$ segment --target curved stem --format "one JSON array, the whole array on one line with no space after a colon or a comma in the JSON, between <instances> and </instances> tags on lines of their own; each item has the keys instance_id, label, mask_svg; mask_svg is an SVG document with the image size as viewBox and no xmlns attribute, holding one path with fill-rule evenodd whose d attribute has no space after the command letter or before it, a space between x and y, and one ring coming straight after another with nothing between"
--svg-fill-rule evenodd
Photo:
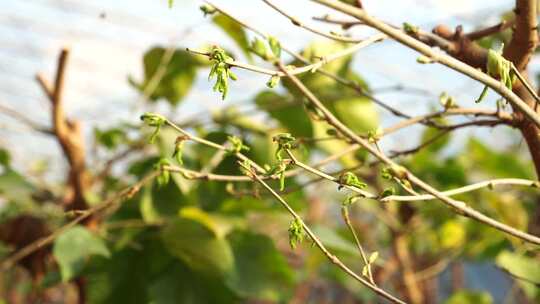
<instances>
[{"instance_id":1,"label":"curved stem","mask_svg":"<svg viewBox=\"0 0 540 304\"><path fill-rule=\"evenodd\" d=\"M448 196L452 196L469 192L488 187L489 188L499 185L518 185L537 188L540 187L540 183L537 181L528 180L524 179L510 178L504 179L496 179L480 182L462 187L441 192L439 192L443 195ZM411 196L400 196L394 195L383 198L381 201L399 201L403 202L410 201L414 201L429 200L436 199L435 195L428 194L423 195Z\"/></svg>"},{"instance_id":2,"label":"curved stem","mask_svg":"<svg viewBox=\"0 0 540 304\"><path fill-rule=\"evenodd\" d=\"M311 0L317 3L324 5L356 18L362 21L367 25L376 29L408 47L417 51L433 60L461 73L486 85L497 92L509 102L511 103L538 126L540 126L540 116L518 96L498 80L493 78L487 74L452 57L441 52L436 51L429 46L408 35L401 30L395 28L369 15L363 10L336 0Z\"/></svg>"}]
</instances>

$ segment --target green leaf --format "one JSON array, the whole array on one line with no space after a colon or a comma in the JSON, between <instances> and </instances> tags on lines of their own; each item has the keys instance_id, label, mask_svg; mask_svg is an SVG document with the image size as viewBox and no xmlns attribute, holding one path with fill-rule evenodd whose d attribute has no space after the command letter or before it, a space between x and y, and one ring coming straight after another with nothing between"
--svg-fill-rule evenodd
<instances>
[{"instance_id":1,"label":"green leaf","mask_svg":"<svg viewBox=\"0 0 540 304\"><path fill-rule=\"evenodd\" d=\"M136 244L142 247L136 249L131 246L127 246L117 251L113 251L110 258L97 257L90 262L85 272L87 299L88 303L119 303L142 304L151 303L149 296L148 290L155 280L154 278L163 276L175 259L167 253L159 239L155 233L144 233L131 243Z\"/></svg>"},{"instance_id":2,"label":"green leaf","mask_svg":"<svg viewBox=\"0 0 540 304\"><path fill-rule=\"evenodd\" d=\"M362 97L355 97L351 98L347 98L338 100L333 103L337 117L356 133L364 134L370 131L376 130L379 125L379 116L373 103L369 99Z\"/></svg>"},{"instance_id":3,"label":"green leaf","mask_svg":"<svg viewBox=\"0 0 540 304\"><path fill-rule=\"evenodd\" d=\"M489 304L493 303L492 297L489 293L485 292L465 291L459 291L455 293L448 299L443 304Z\"/></svg>"},{"instance_id":4,"label":"green leaf","mask_svg":"<svg viewBox=\"0 0 540 304\"><path fill-rule=\"evenodd\" d=\"M143 189L142 196L139 207L142 218L145 222L152 223L159 222L168 217L172 217L177 215L180 208L186 204L186 199L175 182L171 182L161 187L156 184L148 185Z\"/></svg>"},{"instance_id":5,"label":"green leaf","mask_svg":"<svg viewBox=\"0 0 540 304\"><path fill-rule=\"evenodd\" d=\"M123 129L119 128L114 128L106 129L102 130L98 128L94 128L94 135L96 142L103 146L109 150L112 150L119 146L122 143L126 142L127 138L126 134Z\"/></svg>"},{"instance_id":6,"label":"green leaf","mask_svg":"<svg viewBox=\"0 0 540 304\"><path fill-rule=\"evenodd\" d=\"M379 256L379 254L376 250L375 252L371 253L368 259L368 263L371 264L372 264L376 261Z\"/></svg>"},{"instance_id":7,"label":"green leaf","mask_svg":"<svg viewBox=\"0 0 540 304\"><path fill-rule=\"evenodd\" d=\"M433 152L438 152L448 145L451 138L450 133L447 133L441 136L440 136L433 142L424 148L423 148L421 153L428 152L426 151ZM422 143L432 140L442 131L435 128L426 128L422 135L421 140ZM437 123L444 125L445 121L443 120L437 120Z\"/></svg>"},{"instance_id":8,"label":"green leaf","mask_svg":"<svg viewBox=\"0 0 540 304\"><path fill-rule=\"evenodd\" d=\"M502 251L496 258L496 264L500 267L509 272L511 275L516 277L516 280L526 293L528 297L533 298L540 296L540 290L537 285L540 284L540 261L535 258L526 256L508 251Z\"/></svg>"},{"instance_id":9,"label":"green leaf","mask_svg":"<svg viewBox=\"0 0 540 304\"><path fill-rule=\"evenodd\" d=\"M466 231L464 225L457 220L447 220L442 226L439 230L439 235L441 246L445 249L456 249L462 247L466 240Z\"/></svg>"},{"instance_id":10,"label":"green leaf","mask_svg":"<svg viewBox=\"0 0 540 304\"><path fill-rule=\"evenodd\" d=\"M296 136L311 137L313 132L311 123L301 104L292 100L286 96L283 96L272 91L264 91L255 96L255 102L259 108L266 111L271 117L275 119L285 128L291 133Z\"/></svg>"},{"instance_id":11,"label":"green leaf","mask_svg":"<svg viewBox=\"0 0 540 304\"><path fill-rule=\"evenodd\" d=\"M95 236L85 228L80 226L76 226L66 231L60 235L54 243L53 254L59 265L62 279L65 282L77 276L84 268L89 258L96 255L107 257L109 257L110 253L103 240Z\"/></svg>"},{"instance_id":12,"label":"green leaf","mask_svg":"<svg viewBox=\"0 0 540 304\"><path fill-rule=\"evenodd\" d=\"M274 37L270 36L268 39L268 41L270 48L272 51L272 52L276 58L280 58L281 54L281 46L279 41Z\"/></svg>"},{"instance_id":13,"label":"green leaf","mask_svg":"<svg viewBox=\"0 0 540 304\"><path fill-rule=\"evenodd\" d=\"M166 49L161 47L154 47L145 53L143 58L144 72L144 79L141 84L130 78L130 83L142 93L150 93L149 98L154 101L164 97L171 105L176 105L185 97L192 87L196 74L196 67L203 65L198 59L194 58L192 54L180 49L175 50L168 64L164 66L163 64L167 58L163 58L166 54ZM166 68L160 81L156 83L158 70L163 67Z\"/></svg>"},{"instance_id":14,"label":"green leaf","mask_svg":"<svg viewBox=\"0 0 540 304\"><path fill-rule=\"evenodd\" d=\"M340 235L334 230L328 227L324 226L315 226L312 230L317 237L321 240L323 244L332 250L336 250L347 254L354 255L354 256L358 255L358 250L353 243L347 240Z\"/></svg>"},{"instance_id":15,"label":"green leaf","mask_svg":"<svg viewBox=\"0 0 540 304\"><path fill-rule=\"evenodd\" d=\"M207 276L213 277L217 276L220 277L232 271L234 264L234 259L232 251L226 239L220 237L209 227L204 223L192 218L177 218L168 223L161 233L161 237L168 251L174 256L186 263L190 268Z\"/></svg>"},{"instance_id":16,"label":"green leaf","mask_svg":"<svg viewBox=\"0 0 540 304\"><path fill-rule=\"evenodd\" d=\"M241 49L247 58L251 61L252 57L250 51L249 43L245 32L242 26L229 17L222 14L219 14L212 19L214 23L224 31L228 36L234 40Z\"/></svg>"},{"instance_id":17,"label":"green leaf","mask_svg":"<svg viewBox=\"0 0 540 304\"><path fill-rule=\"evenodd\" d=\"M158 304L175 304L179 303L196 304L211 304L215 303L232 304L238 303L237 296L226 286L223 280L202 276L190 269L180 262L176 262L168 265L166 271L158 275L150 284L148 290L149 297L151 300L147 303Z\"/></svg>"},{"instance_id":18,"label":"green leaf","mask_svg":"<svg viewBox=\"0 0 540 304\"><path fill-rule=\"evenodd\" d=\"M289 237L289 242L291 249L295 249L298 244L302 243L304 239L306 236L302 222L297 218L295 218L290 224L288 231Z\"/></svg>"},{"instance_id":19,"label":"green leaf","mask_svg":"<svg viewBox=\"0 0 540 304\"><path fill-rule=\"evenodd\" d=\"M350 146L346 143L340 140L325 140L323 141L319 141L316 143L317 147L323 150L330 155L338 153L344 150ZM323 121L313 121L313 138L323 138L328 136L327 132L332 126L327 123ZM352 153L339 158L342 165L346 167L353 167L359 164L358 162Z\"/></svg>"},{"instance_id":20,"label":"green leaf","mask_svg":"<svg viewBox=\"0 0 540 304\"><path fill-rule=\"evenodd\" d=\"M328 102L347 96L356 96L355 92L349 89L345 89L342 85L337 85L336 81L319 73L304 73L299 75L299 79L316 95L323 101ZM346 44L334 42L318 41L309 45L302 51L302 55L311 62L318 62L324 57L343 50L348 47ZM347 78L356 81L356 77L351 77L349 70L349 65L351 57L347 56L332 61L324 65L324 70ZM299 98L304 96L288 78L283 78L283 85L295 96ZM290 63L295 66L302 66L306 64L297 60Z\"/></svg>"},{"instance_id":21,"label":"green leaf","mask_svg":"<svg viewBox=\"0 0 540 304\"><path fill-rule=\"evenodd\" d=\"M37 190L26 178L15 171L11 169L6 168L2 174L0 174L0 195L1 197L11 201L22 202L27 202L32 201L32 194Z\"/></svg>"},{"instance_id":22,"label":"green leaf","mask_svg":"<svg viewBox=\"0 0 540 304\"><path fill-rule=\"evenodd\" d=\"M500 152L487 146L479 140L471 137L467 145L466 152L463 154L467 156L463 159L474 168L484 171L486 174L490 175L490 178L504 178L509 177L529 179L533 178L534 174L531 166L522 162L522 161L514 151Z\"/></svg>"},{"instance_id":23,"label":"green leaf","mask_svg":"<svg viewBox=\"0 0 540 304\"><path fill-rule=\"evenodd\" d=\"M5 167L9 167L10 161L10 155L9 153L6 149L0 148L0 165L1 165Z\"/></svg>"},{"instance_id":24,"label":"green leaf","mask_svg":"<svg viewBox=\"0 0 540 304\"><path fill-rule=\"evenodd\" d=\"M276 248L273 241L268 237L263 235L246 232L235 232L229 238L233 250L236 263L234 271L228 280L228 285L241 296L253 299L275 302L283 302L290 293L292 287L294 275L283 255Z\"/></svg>"}]
</instances>

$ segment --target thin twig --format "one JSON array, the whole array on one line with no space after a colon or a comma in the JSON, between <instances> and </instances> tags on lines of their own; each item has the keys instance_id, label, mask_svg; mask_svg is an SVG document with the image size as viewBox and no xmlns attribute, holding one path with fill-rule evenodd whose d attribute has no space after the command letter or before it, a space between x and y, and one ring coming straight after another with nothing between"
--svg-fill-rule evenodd
<instances>
[{"instance_id":1,"label":"thin twig","mask_svg":"<svg viewBox=\"0 0 540 304\"><path fill-rule=\"evenodd\" d=\"M326 121L346 137L352 141L359 144L371 154L392 168L399 168L405 178L413 184L437 198L447 205L453 208L457 213L474 219L480 222L495 228L510 235L535 244L540 244L540 238L509 226L493 219L481 213L470 207L464 202L454 200L440 192L430 185L421 180L405 168L397 164L391 159L369 144L369 142L356 134L335 117L319 100L298 78L293 75L287 74L292 82L303 94L324 116ZM280 62L279 67L286 73L288 72Z\"/></svg>"},{"instance_id":2,"label":"thin twig","mask_svg":"<svg viewBox=\"0 0 540 304\"><path fill-rule=\"evenodd\" d=\"M444 53L434 50L428 45L408 35L404 32L389 25L369 15L363 10L336 0L311 0L315 2L334 9L363 21L367 25L376 29L408 47L417 51L431 59L482 83L494 90L511 103L538 126L540 126L540 116L519 97L498 80L481 71L478 70Z\"/></svg>"},{"instance_id":3,"label":"thin twig","mask_svg":"<svg viewBox=\"0 0 540 304\"><path fill-rule=\"evenodd\" d=\"M54 132L50 129L46 127L40 125L24 115L8 107L1 105L0 106L0 112L5 114L9 117L14 119L26 125L32 129L38 132L48 135L54 135Z\"/></svg>"},{"instance_id":4,"label":"thin twig","mask_svg":"<svg viewBox=\"0 0 540 304\"><path fill-rule=\"evenodd\" d=\"M332 40L343 42L352 43L357 43L362 40L357 39L340 36L332 34L329 34L311 27L307 25L302 22L297 18L289 14L268 0L263 0L266 4L285 17L291 21L293 25L300 27L308 31Z\"/></svg>"},{"instance_id":5,"label":"thin twig","mask_svg":"<svg viewBox=\"0 0 540 304\"><path fill-rule=\"evenodd\" d=\"M265 188L270 192L293 217L296 221L300 222L304 230L313 242L332 263L336 265L357 281L381 296L394 303L406 303L397 298L358 275L344 264L341 260L331 253L305 223L302 219L282 197L276 192L262 179L256 174L256 172L240 163L240 166L249 171L250 175Z\"/></svg>"},{"instance_id":6,"label":"thin twig","mask_svg":"<svg viewBox=\"0 0 540 304\"><path fill-rule=\"evenodd\" d=\"M378 34L361 41L351 47L327 56L325 56L317 62L302 67L292 68L290 69L290 73L296 75L317 70L324 65L335 60L348 56L363 48L381 40L385 38L385 35ZM283 72L276 70L267 69L233 60L227 60L226 63L232 67L236 67L255 72L272 76L277 76L282 77L286 75ZM212 55L210 53L194 50L187 48L186 50L194 54L207 56L208 57Z\"/></svg>"},{"instance_id":7,"label":"thin twig","mask_svg":"<svg viewBox=\"0 0 540 304\"><path fill-rule=\"evenodd\" d=\"M469 192L477 190L483 188L492 188L496 186L503 185L516 185L536 188L540 188L540 183L537 181L528 180L524 179L510 178L505 179L496 179L485 181L480 182L472 184L462 187L454 189L441 192L439 192L443 195L448 196L452 196ZM402 196L394 195L383 198L381 201L399 201L404 202L409 201L413 201L430 200L437 199L434 195L428 194L423 195L409 196Z\"/></svg>"},{"instance_id":8,"label":"thin twig","mask_svg":"<svg viewBox=\"0 0 540 304\"><path fill-rule=\"evenodd\" d=\"M0 269L5 270L10 268L22 259L43 247L50 244L64 232L81 222L93 215L126 198L131 197L139 191L142 186L151 181L160 173L156 171L146 176L133 185L117 193L112 197L97 205L89 209L85 210L75 219L56 230L48 236L39 239L29 244L16 252L4 260L0 264Z\"/></svg>"},{"instance_id":9,"label":"thin twig","mask_svg":"<svg viewBox=\"0 0 540 304\"><path fill-rule=\"evenodd\" d=\"M342 206L341 211L342 217L345 223L348 227L354 239L361 256L364 263L364 267L367 267L367 270L368 278L373 285L377 285L376 284L374 280L371 268L371 264L368 259L366 254L354 228L351 222L349 215L348 207L346 206Z\"/></svg>"}]
</instances>

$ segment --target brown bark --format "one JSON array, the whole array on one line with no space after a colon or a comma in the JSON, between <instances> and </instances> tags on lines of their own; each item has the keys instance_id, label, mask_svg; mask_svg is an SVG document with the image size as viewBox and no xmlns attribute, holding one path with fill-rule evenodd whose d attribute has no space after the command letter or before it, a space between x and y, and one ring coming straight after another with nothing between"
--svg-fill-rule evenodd
<instances>
[{"instance_id":1,"label":"brown bark","mask_svg":"<svg viewBox=\"0 0 540 304\"><path fill-rule=\"evenodd\" d=\"M537 4L536 0L517 0L515 10L514 31L510 43L505 47L503 55L515 65L523 74L538 43L538 37L536 20ZM449 54L466 63L474 67L485 70L487 61L487 52L471 39L471 34L463 34L461 27L457 27L453 33L447 26L439 25L432 31L437 35L452 42L453 46L447 49ZM520 111L514 108L515 125L520 131L527 144L536 172L538 178L540 178L540 139L539 135L540 129L533 123L526 119ZM534 99L520 82L516 81L513 87L513 91L524 101L531 107L534 107L535 101ZM480 32L494 32L494 27L487 31L477 31ZM499 26L498 29L503 29L503 26Z\"/></svg>"},{"instance_id":2,"label":"brown bark","mask_svg":"<svg viewBox=\"0 0 540 304\"><path fill-rule=\"evenodd\" d=\"M54 87L51 87L42 75L38 74L37 79L52 105L52 117L53 131L57 139L68 162L70 167L67 179L67 187L64 198L64 204L67 210L82 210L87 208L87 203L84 194L88 188L90 183L85 161L85 153L84 140L82 135L80 122L67 119L65 115L63 97L67 62L69 57L69 50L65 48L61 50L58 60L57 69Z\"/></svg>"},{"instance_id":3,"label":"brown bark","mask_svg":"<svg viewBox=\"0 0 540 304\"><path fill-rule=\"evenodd\" d=\"M536 48L538 42L537 23L536 19L537 9L537 0L516 0L516 3L514 11L515 15L515 29L510 42L506 47L504 51L504 57L513 62L517 68L521 71L525 70L529 61Z\"/></svg>"}]
</instances>

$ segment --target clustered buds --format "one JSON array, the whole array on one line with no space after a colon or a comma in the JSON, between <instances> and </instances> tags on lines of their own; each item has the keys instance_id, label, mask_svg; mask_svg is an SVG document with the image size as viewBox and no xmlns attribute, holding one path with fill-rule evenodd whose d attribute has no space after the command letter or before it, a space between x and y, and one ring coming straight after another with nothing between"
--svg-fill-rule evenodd
<instances>
[{"instance_id":1,"label":"clustered buds","mask_svg":"<svg viewBox=\"0 0 540 304\"><path fill-rule=\"evenodd\" d=\"M228 139L232 146L232 147L229 151L230 153L235 154L240 153L243 151L249 151L250 149L248 146L244 145L242 139L238 137L234 136L228 136Z\"/></svg>"},{"instance_id":2,"label":"clustered buds","mask_svg":"<svg viewBox=\"0 0 540 304\"><path fill-rule=\"evenodd\" d=\"M418 26L415 26L409 23L405 22L404 24L403 22L403 29L407 34L412 35L416 35L419 31L419 30Z\"/></svg>"},{"instance_id":3,"label":"clustered buds","mask_svg":"<svg viewBox=\"0 0 540 304\"><path fill-rule=\"evenodd\" d=\"M283 158L282 153L284 150L293 149L296 138L294 137L289 133L282 133L273 137L273 141L277 143L278 147L275 153L276 159L280 160L280 162Z\"/></svg>"},{"instance_id":4,"label":"clustered buds","mask_svg":"<svg viewBox=\"0 0 540 304\"><path fill-rule=\"evenodd\" d=\"M150 138L150 143L154 143L154 142L156 138L159 133L160 129L166 122L166 118L161 115L153 113L146 113L142 115L141 115L140 119L146 124L151 127L155 127L155 129Z\"/></svg>"},{"instance_id":5,"label":"clustered buds","mask_svg":"<svg viewBox=\"0 0 540 304\"><path fill-rule=\"evenodd\" d=\"M212 49L210 56L210 59L213 63L212 67L210 71L208 79L217 78L213 90L222 93L222 99L226 99L225 98L228 92L228 79L237 80L237 76L231 71L231 67L229 63L233 58L226 54L224 50L216 46L215 45Z\"/></svg>"},{"instance_id":6,"label":"clustered buds","mask_svg":"<svg viewBox=\"0 0 540 304\"><path fill-rule=\"evenodd\" d=\"M154 166L155 170L160 170L160 174L157 178L157 182L159 186L162 186L167 185L170 179L170 173L169 171L164 169L164 166L166 166L170 164L168 160L164 158L161 158Z\"/></svg>"},{"instance_id":7,"label":"clustered buds","mask_svg":"<svg viewBox=\"0 0 540 304\"><path fill-rule=\"evenodd\" d=\"M184 135L182 136L178 136L175 141L175 147L173 152L172 157L176 159L177 162L181 165L183 165L183 161L182 157L183 147L184 142L189 139L189 137Z\"/></svg>"},{"instance_id":8,"label":"clustered buds","mask_svg":"<svg viewBox=\"0 0 540 304\"><path fill-rule=\"evenodd\" d=\"M267 43L260 39L256 38L251 42L250 49L252 52L261 58L266 61L275 61L279 59L281 55L281 46L279 41L275 37L269 36L267 39ZM280 80L280 76L276 75L272 75L266 84L270 88L276 87ZM268 50L267 44L270 48Z\"/></svg>"},{"instance_id":9,"label":"clustered buds","mask_svg":"<svg viewBox=\"0 0 540 304\"><path fill-rule=\"evenodd\" d=\"M305 233L303 225L300 219L296 218L291 222L291 223L288 230L289 236L289 243L292 249L295 249L297 245L303 241L305 237Z\"/></svg>"},{"instance_id":10,"label":"clustered buds","mask_svg":"<svg viewBox=\"0 0 540 304\"><path fill-rule=\"evenodd\" d=\"M367 188L367 184L363 182L361 182L359 178L352 172L345 172L339 176L339 180L340 186L337 188L340 189L345 186L349 186L354 187L361 189Z\"/></svg>"},{"instance_id":11,"label":"clustered buds","mask_svg":"<svg viewBox=\"0 0 540 304\"><path fill-rule=\"evenodd\" d=\"M439 101L442 106L447 110L452 108L456 108L458 107L455 101L455 99L446 92L442 92L440 96L439 97Z\"/></svg>"},{"instance_id":12,"label":"clustered buds","mask_svg":"<svg viewBox=\"0 0 540 304\"><path fill-rule=\"evenodd\" d=\"M217 12L217 9L211 5L207 4L204 4L199 7L202 12L203 12L205 18L207 15L211 15ZM173 0L169 0L171 1Z\"/></svg>"},{"instance_id":13,"label":"clustered buds","mask_svg":"<svg viewBox=\"0 0 540 304\"><path fill-rule=\"evenodd\" d=\"M265 164L266 176L273 176L277 175L279 178L280 191L283 191L285 187L285 173L287 168L290 163L290 160L286 159L282 159L275 164L271 166Z\"/></svg>"},{"instance_id":14,"label":"clustered buds","mask_svg":"<svg viewBox=\"0 0 540 304\"><path fill-rule=\"evenodd\" d=\"M504 43L498 51L492 49L488 50L488 55L486 69L489 75L495 78L499 78L502 84L511 91L514 82L516 78L513 67L513 63L503 57L502 52L504 47ZM484 88L479 96L475 102L478 103L484 99L487 94L488 90L488 86L484 86Z\"/></svg>"}]
</instances>

